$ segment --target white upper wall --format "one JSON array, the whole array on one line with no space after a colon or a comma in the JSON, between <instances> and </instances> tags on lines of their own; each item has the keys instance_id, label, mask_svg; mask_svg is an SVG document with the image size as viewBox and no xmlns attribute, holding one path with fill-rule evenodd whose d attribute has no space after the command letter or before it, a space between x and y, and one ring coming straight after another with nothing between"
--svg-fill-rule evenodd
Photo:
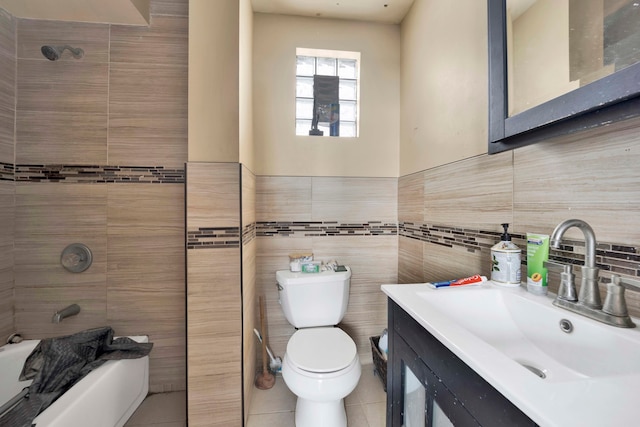
<instances>
[{"instance_id":1,"label":"white upper wall","mask_svg":"<svg viewBox=\"0 0 640 427\"><path fill-rule=\"evenodd\" d=\"M189 0L189 9L188 131L188 162L239 162L240 54L240 9L238 0Z\"/></svg>"},{"instance_id":2,"label":"white upper wall","mask_svg":"<svg viewBox=\"0 0 640 427\"><path fill-rule=\"evenodd\" d=\"M240 30L239 33L239 162L242 163L251 170L255 169L254 158L253 131L253 90L252 86L253 64L253 13L250 0L240 0L239 9Z\"/></svg>"},{"instance_id":3,"label":"white upper wall","mask_svg":"<svg viewBox=\"0 0 640 427\"><path fill-rule=\"evenodd\" d=\"M253 33L253 98L255 173L259 175L294 176L334 176L397 177L399 172L400 96L400 29L397 25L255 13ZM295 86L296 52L297 47L361 52L360 77L360 136L354 139L305 136L295 136Z\"/></svg>"},{"instance_id":4,"label":"white upper wall","mask_svg":"<svg viewBox=\"0 0 640 427\"><path fill-rule=\"evenodd\" d=\"M459 0L454 2L439 0L416 0L401 26L402 65L401 90L400 169L401 176L478 155L487 153L488 135L487 6L486 1L470 0Z\"/></svg>"}]
</instances>

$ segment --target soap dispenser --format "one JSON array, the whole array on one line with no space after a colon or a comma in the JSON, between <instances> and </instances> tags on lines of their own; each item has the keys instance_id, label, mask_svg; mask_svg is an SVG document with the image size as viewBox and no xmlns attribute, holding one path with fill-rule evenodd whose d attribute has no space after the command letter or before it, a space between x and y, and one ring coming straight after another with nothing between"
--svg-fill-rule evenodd
<instances>
[{"instance_id":1,"label":"soap dispenser","mask_svg":"<svg viewBox=\"0 0 640 427\"><path fill-rule=\"evenodd\" d=\"M513 287L520 286L521 274L521 249L511 241L511 237L508 233L508 223L503 223L502 225L504 232L501 236L501 241L492 247L491 252L492 261L491 276L491 280L498 285Z\"/></svg>"}]
</instances>

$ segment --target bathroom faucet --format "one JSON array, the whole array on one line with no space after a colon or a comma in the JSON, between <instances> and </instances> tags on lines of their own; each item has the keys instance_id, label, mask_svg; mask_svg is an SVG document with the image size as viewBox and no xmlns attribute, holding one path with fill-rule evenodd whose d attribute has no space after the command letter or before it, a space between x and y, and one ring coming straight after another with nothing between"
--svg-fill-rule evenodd
<instances>
[{"instance_id":1,"label":"bathroom faucet","mask_svg":"<svg viewBox=\"0 0 640 427\"><path fill-rule=\"evenodd\" d=\"M582 268L582 276L581 287L577 299L575 293L574 277L571 266L552 261L545 261L545 267L560 273L561 281L557 296L553 302L554 305L612 326L631 328L636 326L628 314L624 294L626 288L640 293L640 281L628 278L623 278L617 275L611 275L611 281L607 285L607 293L603 308L598 285L598 270L595 266L595 252L596 242L594 230L584 221L577 219L569 219L559 224L554 230L550 239L550 245L556 249L560 247L563 235L570 227L577 227L582 231L585 237L585 262Z\"/></svg>"},{"instance_id":2,"label":"bathroom faucet","mask_svg":"<svg viewBox=\"0 0 640 427\"><path fill-rule=\"evenodd\" d=\"M54 314L52 319L52 323L59 323L65 318L76 315L80 313L80 306L76 304L72 304L62 310L58 311Z\"/></svg>"},{"instance_id":3,"label":"bathroom faucet","mask_svg":"<svg viewBox=\"0 0 640 427\"><path fill-rule=\"evenodd\" d=\"M550 240L551 246L556 249L560 248L562 237L569 228L576 227L580 229L583 233L585 238L585 260L582 269L582 275L581 286L578 298L578 303L597 310L602 308L602 304L598 284L598 268L595 267L595 256L596 240L594 230L585 222L578 219L569 219L557 225L552 234Z\"/></svg>"}]
</instances>

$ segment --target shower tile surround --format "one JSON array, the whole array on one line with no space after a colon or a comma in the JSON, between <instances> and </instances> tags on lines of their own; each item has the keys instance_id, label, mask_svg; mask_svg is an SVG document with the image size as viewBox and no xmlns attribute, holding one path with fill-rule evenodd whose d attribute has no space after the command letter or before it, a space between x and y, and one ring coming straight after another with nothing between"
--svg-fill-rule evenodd
<instances>
[{"instance_id":1,"label":"shower tile surround","mask_svg":"<svg viewBox=\"0 0 640 427\"><path fill-rule=\"evenodd\" d=\"M5 340L11 333L15 332L14 313L14 274L13 269L14 257L13 250L15 235L14 225L15 211L14 157L15 87L15 79L16 57L15 53L16 39L15 29L16 21L12 16L0 8L0 339Z\"/></svg>"},{"instance_id":2,"label":"shower tile surround","mask_svg":"<svg viewBox=\"0 0 640 427\"><path fill-rule=\"evenodd\" d=\"M150 389L153 393L186 389L185 333L184 196L187 114L186 55L162 55L158 52L186 52L188 44L188 0L152 0L150 27L140 27L34 20L13 18L0 8L0 110L0 334L4 337L15 329L28 338L64 335L92 326L112 325L118 334L148 334L154 345L150 363ZM76 275L65 272L59 264L60 250L73 241L87 243L94 255L94 264L86 272ZM66 56L52 63L41 56L40 46L51 43L82 46L86 55L79 61ZM57 325L51 324L51 313L72 302L80 303L82 313ZM21 94L15 101L4 93L7 87ZM161 94L148 82L156 81L164 87ZM5 65L18 71L7 72ZM6 44L7 36L16 37Z\"/></svg>"}]
</instances>

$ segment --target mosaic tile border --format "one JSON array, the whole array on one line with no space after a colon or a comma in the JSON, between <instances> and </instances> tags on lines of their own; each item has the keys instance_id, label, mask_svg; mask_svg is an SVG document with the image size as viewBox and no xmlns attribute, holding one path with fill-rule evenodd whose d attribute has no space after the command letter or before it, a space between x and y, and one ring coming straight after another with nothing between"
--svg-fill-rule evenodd
<instances>
[{"instance_id":1,"label":"mosaic tile border","mask_svg":"<svg viewBox=\"0 0 640 427\"><path fill-rule=\"evenodd\" d=\"M252 223L247 225L243 227L242 236L242 241L243 245L245 245L252 241L256 236L256 223L254 222Z\"/></svg>"},{"instance_id":2,"label":"mosaic tile border","mask_svg":"<svg viewBox=\"0 0 640 427\"><path fill-rule=\"evenodd\" d=\"M403 222L399 223L399 235L405 237L448 247L460 246L471 252L481 251L489 253L492 246L498 242L502 233L493 231L470 229L424 223ZM596 248L596 266L606 272L640 277L640 246L631 246L614 243L599 242ZM551 249L549 258L566 264L583 265L584 260L585 246L583 241L566 240L559 250ZM511 234L514 243L523 249L522 264L526 266L526 235L515 233Z\"/></svg>"},{"instance_id":3,"label":"mosaic tile border","mask_svg":"<svg viewBox=\"0 0 640 427\"><path fill-rule=\"evenodd\" d=\"M296 221L292 222L256 222L256 237L272 237L276 236L285 237L319 237L342 236L393 236L398 235L398 225L395 223L384 223L380 221L370 221L362 223L344 223L337 221Z\"/></svg>"},{"instance_id":4,"label":"mosaic tile border","mask_svg":"<svg viewBox=\"0 0 640 427\"><path fill-rule=\"evenodd\" d=\"M172 184L185 182L185 168L166 168L162 166L116 166L94 165L15 165L14 177L16 182L54 182L77 183L147 183Z\"/></svg>"},{"instance_id":5,"label":"mosaic tile border","mask_svg":"<svg viewBox=\"0 0 640 427\"><path fill-rule=\"evenodd\" d=\"M15 179L15 169L13 164L9 163L0 162L0 180L9 181L14 181Z\"/></svg>"},{"instance_id":6,"label":"mosaic tile border","mask_svg":"<svg viewBox=\"0 0 640 427\"><path fill-rule=\"evenodd\" d=\"M187 249L207 249L230 248L240 248L240 231L239 227L202 227L194 230L187 230Z\"/></svg>"}]
</instances>

